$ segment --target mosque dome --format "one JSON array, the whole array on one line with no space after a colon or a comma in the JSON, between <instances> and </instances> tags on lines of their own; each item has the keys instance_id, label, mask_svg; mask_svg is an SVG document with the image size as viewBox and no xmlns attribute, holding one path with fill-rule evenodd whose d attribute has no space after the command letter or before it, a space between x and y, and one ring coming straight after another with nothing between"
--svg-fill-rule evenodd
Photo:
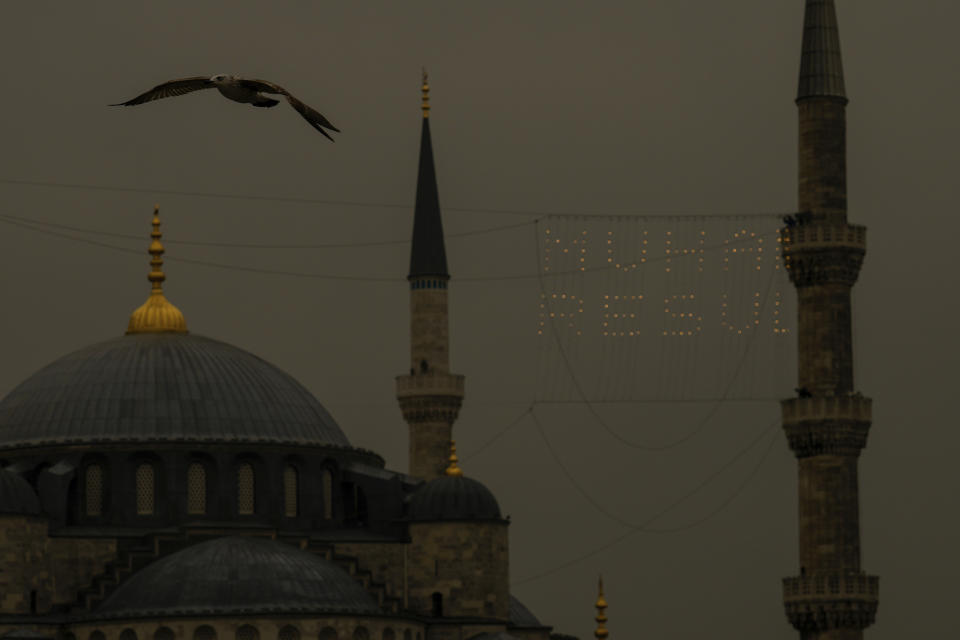
<instances>
[{"instance_id":1,"label":"mosque dome","mask_svg":"<svg viewBox=\"0 0 960 640\"><path fill-rule=\"evenodd\" d=\"M287 613L332 613L362 615L380 613L379 608L370 594L348 573L321 557L282 542L254 537L226 537L199 543L156 561L135 574L117 588L95 611L95 617L124 618L195 615L245 615Z\"/></svg>"},{"instance_id":2,"label":"mosque dome","mask_svg":"<svg viewBox=\"0 0 960 640\"><path fill-rule=\"evenodd\" d=\"M408 509L408 517L410 521L426 521L501 520L501 515L499 505L493 493L479 481L465 477L458 465L455 443L451 442L451 453L448 467L443 475L427 482L418 488L410 498Z\"/></svg>"},{"instance_id":3,"label":"mosque dome","mask_svg":"<svg viewBox=\"0 0 960 640\"><path fill-rule=\"evenodd\" d=\"M39 515L41 511L40 504L37 496L27 481L15 473L0 469L0 515Z\"/></svg>"},{"instance_id":4,"label":"mosque dome","mask_svg":"<svg viewBox=\"0 0 960 640\"><path fill-rule=\"evenodd\" d=\"M159 213L155 208L149 249L151 293L146 303L132 313L125 336L88 346L54 361L24 381L0 402L0 449L60 444L154 442L265 443L350 447L350 443L331 416L308 390L283 371L254 355L223 342L188 334L183 314L164 297L162 287L164 279Z\"/></svg>"},{"instance_id":5,"label":"mosque dome","mask_svg":"<svg viewBox=\"0 0 960 640\"><path fill-rule=\"evenodd\" d=\"M130 334L80 349L49 364L16 387L0 403L0 448L81 443L132 442L238 442L349 446L349 441L330 415L308 390L282 370L239 348L202 336L166 332Z\"/></svg>"}]
</instances>

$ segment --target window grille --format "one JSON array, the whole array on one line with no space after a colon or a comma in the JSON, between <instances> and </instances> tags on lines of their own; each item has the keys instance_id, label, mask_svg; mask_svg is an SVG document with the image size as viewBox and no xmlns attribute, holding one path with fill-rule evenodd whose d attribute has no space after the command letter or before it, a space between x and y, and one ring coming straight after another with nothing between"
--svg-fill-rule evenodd
<instances>
[{"instance_id":1,"label":"window grille","mask_svg":"<svg viewBox=\"0 0 960 640\"><path fill-rule=\"evenodd\" d=\"M319 640L338 640L338 635L335 629L331 627L326 627L322 629L319 635Z\"/></svg>"},{"instance_id":2,"label":"window grille","mask_svg":"<svg viewBox=\"0 0 960 640\"><path fill-rule=\"evenodd\" d=\"M288 625L282 628L279 632L278 636L278 640L300 640L300 632L296 627Z\"/></svg>"},{"instance_id":3,"label":"window grille","mask_svg":"<svg viewBox=\"0 0 960 640\"><path fill-rule=\"evenodd\" d=\"M237 505L238 513L242 515L250 515L255 513L255 479L253 466L249 463L243 463L238 467L237 478L238 486Z\"/></svg>"},{"instance_id":4,"label":"window grille","mask_svg":"<svg viewBox=\"0 0 960 640\"><path fill-rule=\"evenodd\" d=\"M138 466L135 473L136 487L136 509L138 515L151 515L154 513L155 501L155 477L153 464L147 463L143 463ZM123 640L135 640L131 638L124 638Z\"/></svg>"},{"instance_id":5,"label":"window grille","mask_svg":"<svg viewBox=\"0 0 960 640\"><path fill-rule=\"evenodd\" d=\"M197 462L189 464L187 476L187 514L206 514L206 471L204 465Z\"/></svg>"},{"instance_id":6,"label":"window grille","mask_svg":"<svg viewBox=\"0 0 960 640\"><path fill-rule=\"evenodd\" d=\"M357 627L354 632L353 637L354 640L370 640L370 635L368 630L364 627Z\"/></svg>"},{"instance_id":7,"label":"window grille","mask_svg":"<svg viewBox=\"0 0 960 640\"><path fill-rule=\"evenodd\" d=\"M100 630L98 629L91 632L89 636L89 640L105 640L105 634Z\"/></svg>"},{"instance_id":8,"label":"window grille","mask_svg":"<svg viewBox=\"0 0 960 640\"><path fill-rule=\"evenodd\" d=\"M243 625L236 631L236 640L259 640L260 635L256 627L249 625Z\"/></svg>"},{"instance_id":9,"label":"window grille","mask_svg":"<svg viewBox=\"0 0 960 640\"><path fill-rule=\"evenodd\" d=\"M175 640L175 635L173 631L168 627L163 626L157 629L153 636L154 640Z\"/></svg>"},{"instance_id":10,"label":"window grille","mask_svg":"<svg viewBox=\"0 0 960 640\"><path fill-rule=\"evenodd\" d=\"M196 628L193 634L193 640L217 640L217 635L214 628L208 625L203 625Z\"/></svg>"},{"instance_id":11,"label":"window grille","mask_svg":"<svg viewBox=\"0 0 960 640\"><path fill-rule=\"evenodd\" d=\"M86 467L85 478L85 491L86 515L91 516L101 516L103 508L103 496L104 492L103 471L102 467L98 464L92 464Z\"/></svg>"},{"instance_id":12,"label":"window grille","mask_svg":"<svg viewBox=\"0 0 960 640\"><path fill-rule=\"evenodd\" d=\"M396 635L392 628L385 628L382 633L382 640L395 640Z\"/></svg>"},{"instance_id":13,"label":"window grille","mask_svg":"<svg viewBox=\"0 0 960 640\"><path fill-rule=\"evenodd\" d=\"M284 470L283 480L284 492L285 516L290 517L294 517L298 515L298 473L296 468L291 465L287 465Z\"/></svg>"},{"instance_id":14,"label":"window grille","mask_svg":"<svg viewBox=\"0 0 960 640\"><path fill-rule=\"evenodd\" d=\"M328 520L333 518L333 479L331 471L326 468L323 472L322 484L323 482L323 506L324 518Z\"/></svg>"},{"instance_id":15,"label":"window grille","mask_svg":"<svg viewBox=\"0 0 960 640\"><path fill-rule=\"evenodd\" d=\"M126 628L121 632L119 636L119 640L137 640L137 635L135 631L130 628Z\"/></svg>"}]
</instances>

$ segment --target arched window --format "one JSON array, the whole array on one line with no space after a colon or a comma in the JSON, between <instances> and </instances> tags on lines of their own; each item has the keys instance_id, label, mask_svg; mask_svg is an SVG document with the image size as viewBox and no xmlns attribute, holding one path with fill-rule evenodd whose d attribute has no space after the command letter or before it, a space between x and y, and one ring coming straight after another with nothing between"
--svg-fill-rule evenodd
<instances>
[{"instance_id":1,"label":"arched window","mask_svg":"<svg viewBox=\"0 0 960 640\"><path fill-rule=\"evenodd\" d=\"M237 494L237 509L239 514L244 515L250 515L255 513L255 480L254 469L251 463L244 462L238 467L237 476L238 493Z\"/></svg>"},{"instance_id":2,"label":"arched window","mask_svg":"<svg viewBox=\"0 0 960 640\"><path fill-rule=\"evenodd\" d=\"M154 640L175 640L175 635L173 631L169 627L163 626L156 630L153 636Z\"/></svg>"},{"instance_id":3,"label":"arched window","mask_svg":"<svg viewBox=\"0 0 960 640\"><path fill-rule=\"evenodd\" d=\"M256 627L249 625L243 625L236 631L236 640L259 640L260 636L259 632Z\"/></svg>"},{"instance_id":4,"label":"arched window","mask_svg":"<svg viewBox=\"0 0 960 640\"><path fill-rule=\"evenodd\" d=\"M103 512L104 492L104 475L102 466L98 464L91 464L86 467L85 474L85 512L87 516L101 516Z\"/></svg>"},{"instance_id":5,"label":"arched window","mask_svg":"<svg viewBox=\"0 0 960 640\"><path fill-rule=\"evenodd\" d=\"M333 473L328 469L324 469L322 476L323 504L323 510L324 518L328 520L333 518Z\"/></svg>"},{"instance_id":6,"label":"arched window","mask_svg":"<svg viewBox=\"0 0 960 640\"><path fill-rule=\"evenodd\" d=\"M288 517L296 517L298 514L298 470L292 465L286 465L283 474L284 498L284 514Z\"/></svg>"},{"instance_id":7,"label":"arched window","mask_svg":"<svg viewBox=\"0 0 960 640\"><path fill-rule=\"evenodd\" d=\"M382 640L396 640L396 635L392 628L388 628L384 629L382 633Z\"/></svg>"},{"instance_id":8,"label":"arched window","mask_svg":"<svg viewBox=\"0 0 960 640\"><path fill-rule=\"evenodd\" d=\"M153 464L148 463L142 463L137 466L135 473L136 493L136 511L138 515L153 515L155 506L155 476Z\"/></svg>"},{"instance_id":9,"label":"arched window","mask_svg":"<svg viewBox=\"0 0 960 640\"><path fill-rule=\"evenodd\" d=\"M369 632L366 628L361 626L356 628L353 635L353 640L370 640L370 636Z\"/></svg>"},{"instance_id":10,"label":"arched window","mask_svg":"<svg viewBox=\"0 0 960 640\"><path fill-rule=\"evenodd\" d=\"M135 631L131 628L126 628L121 632L119 636L119 640L137 640L137 635Z\"/></svg>"},{"instance_id":11,"label":"arched window","mask_svg":"<svg viewBox=\"0 0 960 640\"><path fill-rule=\"evenodd\" d=\"M338 635L335 629L328 626L321 630L318 636L319 640L338 640Z\"/></svg>"},{"instance_id":12,"label":"arched window","mask_svg":"<svg viewBox=\"0 0 960 640\"><path fill-rule=\"evenodd\" d=\"M193 640L217 640L217 634L214 628L208 625L203 625L195 628L193 635Z\"/></svg>"},{"instance_id":13,"label":"arched window","mask_svg":"<svg viewBox=\"0 0 960 640\"><path fill-rule=\"evenodd\" d=\"M406 640L413 640L413 636L411 630L408 629L404 631L403 635L403 639Z\"/></svg>"},{"instance_id":14,"label":"arched window","mask_svg":"<svg viewBox=\"0 0 960 640\"><path fill-rule=\"evenodd\" d=\"M187 475L187 513L194 515L202 515L206 513L206 470L203 464L198 462L194 462L189 465Z\"/></svg>"},{"instance_id":15,"label":"arched window","mask_svg":"<svg viewBox=\"0 0 960 640\"><path fill-rule=\"evenodd\" d=\"M442 593L436 592L432 594L432 615L435 617L443 617L443 598Z\"/></svg>"},{"instance_id":16,"label":"arched window","mask_svg":"<svg viewBox=\"0 0 960 640\"><path fill-rule=\"evenodd\" d=\"M105 640L105 634L100 630L98 629L91 632L89 636L89 640Z\"/></svg>"},{"instance_id":17,"label":"arched window","mask_svg":"<svg viewBox=\"0 0 960 640\"><path fill-rule=\"evenodd\" d=\"M280 629L278 636L278 640L300 640L300 634L299 630L295 627L291 625L287 625Z\"/></svg>"}]
</instances>

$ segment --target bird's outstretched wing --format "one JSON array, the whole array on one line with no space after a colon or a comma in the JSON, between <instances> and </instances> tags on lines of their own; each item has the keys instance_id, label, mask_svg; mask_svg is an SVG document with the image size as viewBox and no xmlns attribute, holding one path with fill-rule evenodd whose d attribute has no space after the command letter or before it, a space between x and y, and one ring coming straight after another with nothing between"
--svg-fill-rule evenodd
<instances>
[{"instance_id":1,"label":"bird's outstretched wing","mask_svg":"<svg viewBox=\"0 0 960 640\"><path fill-rule=\"evenodd\" d=\"M321 114L298 99L285 89L277 84L265 80L249 79L243 79L238 81L244 86L254 91L265 93L280 94L285 96L288 102L308 123L325 136L332 141L334 139L323 129L328 129L335 132L340 131Z\"/></svg>"},{"instance_id":2,"label":"bird's outstretched wing","mask_svg":"<svg viewBox=\"0 0 960 640\"><path fill-rule=\"evenodd\" d=\"M207 77L198 76L173 80L163 83L136 97L128 101L121 103L117 103L109 106L129 106L138 105L147 102L164 98L183 95L190 92L215 87L214 83Z\"/></svg>"}]
</instances>

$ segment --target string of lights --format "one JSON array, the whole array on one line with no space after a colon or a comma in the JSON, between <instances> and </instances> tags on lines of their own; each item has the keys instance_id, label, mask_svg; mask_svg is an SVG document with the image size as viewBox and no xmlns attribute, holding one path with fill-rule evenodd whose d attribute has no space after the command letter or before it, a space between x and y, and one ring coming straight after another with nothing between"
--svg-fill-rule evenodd
<instances>
[{"instance_id":1,"label":"string of lights","mask_svg":"<svg viewBox=\"0 0 960 640\"><path fill-rule=\"evenodd\" d=\"M404 281L403 277L354 276L247 267L247 266L171 256L166 256L165 260L201 266L260 274L324 280L338 280L360 282L389 282L394 283ZM50 236L82 243L128 254L142 255L142 251L64 233L42 227L42 223L24 222L22 217L13 218L8 214L0 214L0 223L14 226ZM457 281L467 283L520 280L542 280L543 274L539 273L533 274L522 274L498 276L478 276L457 278ZM644 264L655 263L669 259L664 256L647 258ZM590 271L617 269L615 265L604 265L599 267L590 267ZM706 250L722 249L734 243L727 243L705 247ZM568 273L583 273L582 268ZM562 275L561 271L549 275ZM751 240L741 240L746 243Z\"/></svg>"},{"instance_id":2,"label":"string of lights","mask_svg":"<svg viewBox=\"0 0 960 640\"><path fill-rule=\"evenodd\" d=\"M555 325L556 319L551 316L550 325L551 333L567 373L581 402L599 425L621 444L631 448L647 451L664 451L684 444L699 434L716 414L730 392L746 361L757 332L749 334L747 344L742 355L738 360L733 374L728 380L721 396L695 428L680 438L664 445L652 445L629 440L610 427L597 411L584 390L560 339L558 330ZM772 270L761 304L761 312L765 307L774 283L774 273ZM542 298L548 300L541 272L538 276L538 283ZM537 235L536 247L539 262L540 251L539 239Z\"/></svg>"},{"instance_id":3,"label":"string of lights","mask_svg":"<svg viewBox=\"0 0 960 640\"><path fill-rule=\"evenodd\" d=\"M411 204L407 204L350 200L341 200L265 195L181 190L160 188L130 187L97 184L0 178L0 184L34 187L127 193L138 193L154 195L275 202L302 205L348 206L355 207L411 210ZM548 216L567 217L617 217L625 214L566 212L512 209L451 207L444 206L443 211L448 212L480 214L517 215L539 218ZM722 217L747 218L781 218L796 212L725 213L685 212L629 213L629 217L656 217L669 216L674 218L697 219Z\"/></svg>"},{"instance_id":4,"label":"string of lights","mask_svg":"<svg viewBox=\"0 0 960 640\"><path fill-rule=\"evenodd\" d=\"M720 506L698 520L679 527L650 531L649 526L691 498L730 468L776 427L781 423L778 419L767 426L741 450L692 489L659 511L653 514L637 527L633 527L602 544L582 554L573 557L564 562L553 567L513 582L510 586L518 586L536 581L548 577L597 555L617 545L637 533L671 533L685 530L705 522L719 513L736 499L756 476L771 451L776 438L771 436L769 445L761 458L735 490Z\"/></svg>"}]
</instances>

